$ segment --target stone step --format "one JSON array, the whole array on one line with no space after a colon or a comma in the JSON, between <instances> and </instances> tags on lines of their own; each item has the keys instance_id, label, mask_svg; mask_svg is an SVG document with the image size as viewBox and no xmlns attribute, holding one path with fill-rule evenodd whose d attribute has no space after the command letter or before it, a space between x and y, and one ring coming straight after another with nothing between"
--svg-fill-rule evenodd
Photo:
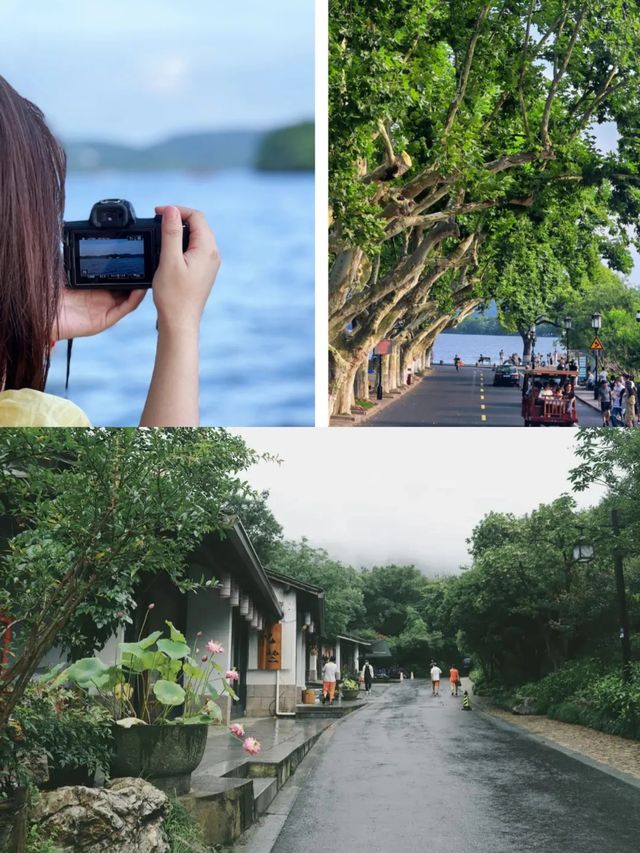
<instances>
[{"instance_id":1,"label":"stone step","mask_svg":"<svg viewBox=\"0 0 640 853\"><path fill-rule=\"evenodd\" d=\"M326 705L319 703L312 705L301 704L296 706L296 714L298 717L331 718L341 718L366 705L367 703L357 699L356 701L348 704Z\"/></svg>"},{"instance_id":2,"label":"stone step","mask_svg":"<svg viewBox=\"0 0 640 853\"><path fill-rule=\"evenodd\" d=\"M254 818L261 816L267 809L278 793L278 780L274 777L269 778L255 778L252 780L254 793Z\"/></svg>"}]
</instances>

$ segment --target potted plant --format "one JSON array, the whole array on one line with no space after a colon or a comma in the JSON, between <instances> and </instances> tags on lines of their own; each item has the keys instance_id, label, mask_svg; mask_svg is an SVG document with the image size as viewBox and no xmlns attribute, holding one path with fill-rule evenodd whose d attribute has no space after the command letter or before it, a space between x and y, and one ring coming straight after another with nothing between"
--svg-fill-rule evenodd
<instances>
[{"instance_id":1,"label":"potted plant","mask_svg":"<svg viewBox=\"0 0 640 853\"><path fill-rule=\"evenodd\" d=\"M348 700L356 700L359 695L359 683L355 678L347 677L341 681L341 694L343 699Z\"/></svg>"},{"instance_id":2,"label":"potted plant","mask_svg":"<svg viewBox=\"0 0 640 853\"><path fill-rule=\"evenodd\" d=\"M225 693L236 699L236 695L229 682L238 678L234 670L227 672L214 659L214 655L223 651L222 645L209 641L206 654L196 663L196 649L188 647L184 635L168 621L169 637L165 638L159 630L136 642L120 643L117 662L109 666L95 657L78 660L59 676L88 692L95 689L110 712L113 723L114 749L110 764L111 776L142 776L166 792L180 794L189 792L191 773L201 762L206 745L208 725L222 723L222 712L216 700ZM215 688L211 681L220 682Z\"/></svg>"}]
</instances>

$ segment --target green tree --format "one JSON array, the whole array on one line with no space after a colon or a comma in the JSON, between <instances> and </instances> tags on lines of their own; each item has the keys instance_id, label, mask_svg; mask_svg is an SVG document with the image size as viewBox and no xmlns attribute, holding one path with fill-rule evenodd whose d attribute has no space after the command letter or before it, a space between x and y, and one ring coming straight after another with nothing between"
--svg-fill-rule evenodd
<instances>
[{"instance_id":1,"label":"green tree","mask_svg":"<svg viewBox=\"0 0 640 853\"><path fill-rule=\"evenodd\" d=\"M516 325L549 309L565 285L583 282L595 249L621 270L628 264L627 244L640 219L640 194L638 190L639 63L640 11L630 0L551 0L542 4L525 0L496 4L478 0L330 0L330 200L331 204L329 302L331 411L349 414L354 396L367 396L367 354L380 339L391 338L394 344L385 375L386 387L395 387L412 364L429 353L437 335L495 295L502 301L504 318L517 309ZM517 246L517 235L533 228L542 257L512 252L510 282L501 280L501 254ZM594 142L593 123L613 122L621 138L617 154L602 155ZM553 231L561 226L571 239L564 257Z\"/></svg>"},{"instance_id":2,"label":"green tree","mask_svg":"<svg viewBox=\"0 0 640 853\"><path fill-rule=\"evenodd\" d=\"M267 564L271 555L283 536L283 529L271 511L268 504L269 494L267 490L259 491L249 491L243 486L238 496L230 502L230 506L239 517L261 562Z\"/></svg>"},{"instance_id":3,"label":"green tree","mask_svg":"<svg viewBox=\"0 0 640 853\"><path fill-rule=\"evenodd\" d=\"M1 430L0 435L0 473L6 546L0 562L0 611L10 617L16 638L8 664L0 669L0 727L5 724L44 655L55 645L90 650L135 610L134 594L137 580L143 573L167 572L180 590L192 589L186 570L186 559L205 533L221 530L226 526L224 507L245 488L238 475L258 458L242 440L221 430L45 429Z\"/></svg>"},{"instance_id":4,"label":"green tree","mask_svg":"<svg viewBox=\"0 0 640 853\"><path fill-rule=\"evenodd\" d=\"M347 632L362 623L364 612L362 586L360 575L354 568L330 557L325 549L311 547L305 537L298 541L287 540L277 544L270 555L268 565L272 570L321 587L325 592L325 632L329 638Z\"/></svg>"},{"instance_id":5,"label":"green tree","mask_svg":"<svg viewBox=\"0 0 640 853\"><path fill-rule=\"evenodd\" d=\"M361 576L367 624L383 635L396 636L404 632L407 622L409 608L413 608L420 599L426 583L426 577L414 566L384 565L363 571Z\"/></svg>"}]
</instances>

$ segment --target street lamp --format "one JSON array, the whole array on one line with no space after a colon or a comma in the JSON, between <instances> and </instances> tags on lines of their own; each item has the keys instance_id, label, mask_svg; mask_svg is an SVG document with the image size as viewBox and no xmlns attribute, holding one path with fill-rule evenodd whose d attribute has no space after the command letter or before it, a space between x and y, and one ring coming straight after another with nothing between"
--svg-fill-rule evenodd
<instances>
[{"instance_id":1,"label":"street lamp","mask_svg":"<svg viewBox=\"0 0 640 853\"><path fill-rule=\"evenodd\" d=\"M528 334L531 344L530 357L530 361L531 367L535 367L535 354L536 332L536 325L534 322L530 327Z\"/></svg>"},{"instance_id":2,"label":"street lamp","mask_svg":"<svg viewBox=\"0 0 640 853\"><path fill-rule=\"evenodd\" d=\"M567 366L569 361L569 333L572 327L572 317L566 316L563 321L564 325L564 328L566 332L566 350Z\"/></svg>"},{"instance_id":3,"label":"street lamp","mask_svg":"<svg viewBox=\"0 0 640 853\"><path fill-rule=\"evenodd\" d=\"M602 321L601 315L598 313L593 313L591 320L591 324L595 334L597 337L601 327ZM599 377L598 366L598 349L595 349L595 372L594 395L594 399L598 398Z\"/></svg>"},{"instance_id":4,"label":"street lamp","mask_svg":"<svg viewBox=\"0 0 640 853\"><path fill-rule=\"evenodd\" d=\"M614 535L614 563L620 624L619 636L621 644L623 667L623 680L628 683L631 679L631 655L630 632L623 567L623 559L619 544L620 524L618 510L612 509L610 515L611 528ZM594 553L593 545L581 539L573 548L574 559L578 562L586 563L593 559Z\"/></svg>"},{"instance_id":5,"label":"street lamp","mask_svg":"<svg viewBox=\"0 0 640 853\"><path fill-rule=\"evenodd\" d=\"M592 545L584 541L581 541L573 547L573 557L576 562L584 563L589 562L593 559L594 553L594 549Z\"/></svg>"}]
</instances>

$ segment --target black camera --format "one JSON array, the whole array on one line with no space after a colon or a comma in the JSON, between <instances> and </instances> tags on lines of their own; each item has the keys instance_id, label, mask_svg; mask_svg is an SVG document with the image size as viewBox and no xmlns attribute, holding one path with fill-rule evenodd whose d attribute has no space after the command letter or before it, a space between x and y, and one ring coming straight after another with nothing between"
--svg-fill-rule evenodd
<instances>
[{"instance_id":1,"label":"black camera","mask_svg":"<svg viewBox=\"0 0 640 853\"><path fill-rule=\"evenodd\" d=\"M148 219L137 219L132 204L125 199L105 199L94 204L88 221L64 222L64 257L68 286L74 288L134 289L151 287L152 280L159 263L161 244L161 215ZM189 239L188 223L183 223L183 251L187 251Z\"/></svg>"}]
</instances>

